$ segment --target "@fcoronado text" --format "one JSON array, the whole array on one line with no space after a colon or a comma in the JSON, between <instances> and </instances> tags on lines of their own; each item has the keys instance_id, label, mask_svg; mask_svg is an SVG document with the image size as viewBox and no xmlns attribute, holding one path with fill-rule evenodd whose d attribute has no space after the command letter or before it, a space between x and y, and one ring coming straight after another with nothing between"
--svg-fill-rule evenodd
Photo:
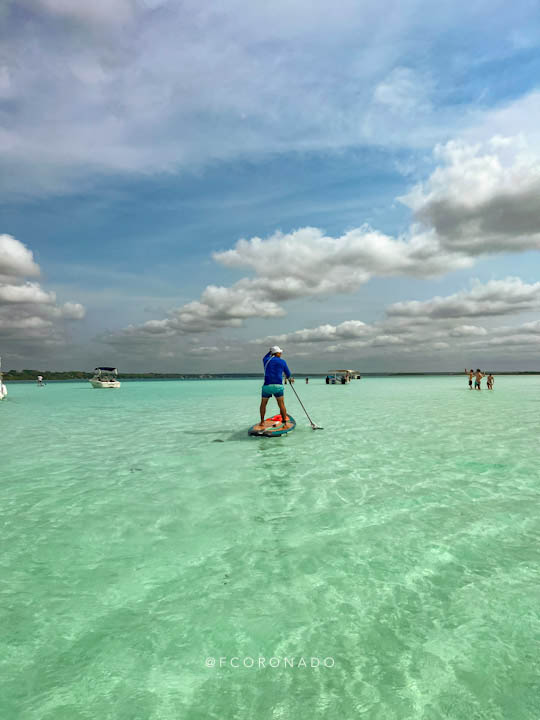
<instances>
[{"instance_id":1,"label":"@fcoronado text","mask_svg":"<svg viewBox=\"0 0 540 720\"><path fill-rule=\"evenodd\" d=\"M207 657L205 661L205 666L211 668L215 667L250 668L254 668L258 669L269 668L334 668L335 662L333 657L306 657L302 656L296 657L270 657L232 656L230 657Z\"/></svg>"}]
</instances>

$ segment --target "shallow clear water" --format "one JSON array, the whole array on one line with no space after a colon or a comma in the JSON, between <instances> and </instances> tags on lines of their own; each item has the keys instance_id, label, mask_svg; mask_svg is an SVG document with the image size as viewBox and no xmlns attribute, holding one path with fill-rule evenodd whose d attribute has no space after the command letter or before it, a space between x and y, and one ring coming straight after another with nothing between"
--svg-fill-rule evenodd
<instances>
[{"instance_id":1,"label":"shallow clear water","mask_svg":"<svg viewBox=\"0 0 540 720\"><path fill-rule=\"evenodd\" d=\"M93 390L87 383L9 386L9 398L0 405L1 446L0 519L0 717L4 720L102 720L371 718L392 719L515 720L540 718L540 475L538 464L540 377L496 377L495 391L469 392L466 377L362 379L347 386L325 386L323 379L295 385L311 417L326 429L313 432L289 388L285 397L298 429L283 438L249 438L246 428L257 421L260 381L126 382L117 391ZM206 658L217 658L215 667L206 667Z\"/></svg>"}]
</instances>

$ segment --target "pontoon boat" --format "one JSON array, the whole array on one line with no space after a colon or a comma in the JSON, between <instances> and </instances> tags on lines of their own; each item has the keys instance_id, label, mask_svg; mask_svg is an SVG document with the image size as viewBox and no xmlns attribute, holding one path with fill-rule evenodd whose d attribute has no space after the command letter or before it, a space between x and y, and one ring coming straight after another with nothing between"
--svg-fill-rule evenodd
<instances>
[{"instance_id":1,"label":"pontoon boat","mask_svg":"<svg viewBox=\"0 0 540 720\"><path fill-rule=\"evenodd\" d=\"M345 384L349 383L353 379L361 379L361 376L359 372L354 370L348 369L342 369L340 370L333 370L328 373L329 383L327 384Z\"/></svg>"}]
</instances>

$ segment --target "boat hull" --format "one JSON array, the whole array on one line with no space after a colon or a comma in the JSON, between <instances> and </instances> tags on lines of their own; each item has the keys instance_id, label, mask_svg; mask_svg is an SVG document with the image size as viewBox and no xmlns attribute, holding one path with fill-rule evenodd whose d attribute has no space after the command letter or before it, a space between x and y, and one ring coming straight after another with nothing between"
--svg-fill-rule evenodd
<instances>
[{"instance_id":1,"label":"boat hull","mask_svg":"<svg viewBox=\"0 0 540 720\"><path fill-rule=\"evenodd\" d=\"M116 381L108 381L92 379L89 381L94 389L120 388L121 384L120 381L114 380Z\"/></svg>"}]
</instances>

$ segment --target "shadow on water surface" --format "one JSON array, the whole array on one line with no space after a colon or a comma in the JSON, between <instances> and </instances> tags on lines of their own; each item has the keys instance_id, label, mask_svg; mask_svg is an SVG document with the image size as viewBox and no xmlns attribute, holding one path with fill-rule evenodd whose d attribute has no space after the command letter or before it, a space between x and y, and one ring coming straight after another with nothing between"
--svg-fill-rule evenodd
<instances>
[{"instance_id":1,"label":"shadow on water surface","mask_svg":"<svg viewBox=\"0 0 540 720\"><path fill-rule=\"evenodd\" d=\"M206 436L218 435L222 437L211 440L213 442L248 441L255 439L247 435L247 431L239 431L232 433L226 434L222 431L217 430L211 431L199 430L201 431L183 430L182 434L201 436L208 435Z\"/></svg>"},{"instance_id":2,"label":"shadow on water surface","mask_svg":"<svg viewBox=\"0 0 540 720\"><path fill-rule=\"evenodd\" d=\"M281 442L287 442L286 435L278 436L275 437L262 435L260 436L249 436L246 430L237 431L226 435L221 431L217 430L202 430L198 431L188 430L183 430L181 434L196 435L218 435L223 436L210 441L213 442L240 441L245 442L258 442L265 445L267 441L272 441L270 444Z\"/></svg>"}]
</instances>

